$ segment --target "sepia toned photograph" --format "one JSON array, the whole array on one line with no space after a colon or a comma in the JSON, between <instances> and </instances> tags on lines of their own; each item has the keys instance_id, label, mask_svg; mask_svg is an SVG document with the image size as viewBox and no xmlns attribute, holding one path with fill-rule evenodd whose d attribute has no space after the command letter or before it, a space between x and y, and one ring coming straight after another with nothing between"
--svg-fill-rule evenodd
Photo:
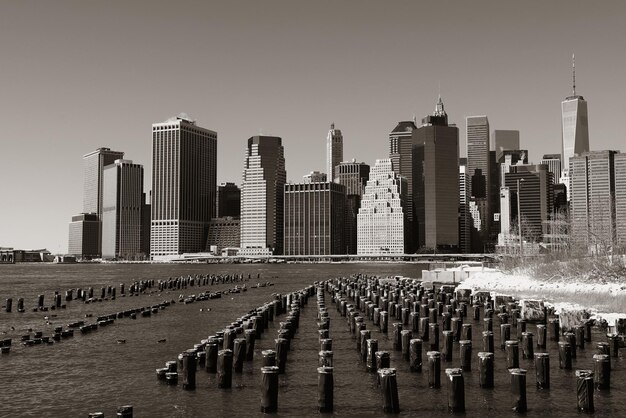
<instances>
[{"instance_id":1,"label":"sepia toned photograph","mask_svg":"<svg viewBox=\"0 0 626 418\"><path fill-rule=\"evenodd\" d=\"M626 114L626 3L621 0L443 0L106 0L0 0L0 393L0 417L453 417L626 417L626 129L620 125Z\"/></svg>"}]
</instances>

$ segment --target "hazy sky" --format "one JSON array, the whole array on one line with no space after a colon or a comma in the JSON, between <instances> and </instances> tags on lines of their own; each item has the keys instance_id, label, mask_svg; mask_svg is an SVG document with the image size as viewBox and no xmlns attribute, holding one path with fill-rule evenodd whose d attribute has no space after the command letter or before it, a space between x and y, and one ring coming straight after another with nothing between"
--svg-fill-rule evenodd
<instances>
[{"instance_id":1,"label":"hazy sky","mask_svg":"<svg viewBox=\"0 0 626 418\"><path fill-rule=\"evenodd\" d=\"M560 101L571 92L571 53L576 52L577 91L587 99L589 107L590 145L592 149L626 149L624 118L626 114L626 3L622 1L377 1L126 1L53 1L0 0L0 181L0 245L21 248L47 248L54 252L66 252L70 217L82 210L82 155L102 146L126 152L126 157L144 165L147 191L151 175L151 124L185 111L202 126L218 132L218 181L241 181L245 139L260 132L283 137L289 179L298 180L311 170L325 170L325 138L331 121L344 133L344 157L370 162L388 156L388 134L397 122L433 112L439 85L449 119L461 127L461 155L465 155L465 116L488 114L491 129L520 129L522 145L537 162L543 153L560 152Z\"/></svg>"}]
</instances>

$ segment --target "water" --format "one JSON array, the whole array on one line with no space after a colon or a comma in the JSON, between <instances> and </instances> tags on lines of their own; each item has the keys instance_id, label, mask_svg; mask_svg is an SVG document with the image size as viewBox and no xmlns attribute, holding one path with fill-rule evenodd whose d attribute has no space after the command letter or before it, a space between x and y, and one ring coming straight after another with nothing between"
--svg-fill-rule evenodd
<instances>
[{"instance_id":1,"label":"water","mask_svg":"<svg viewBox=\"0 0 626 418\"><path fill-rule=\"evenodd\" d=\"M214 376L199 370L196 391L183 391L181 386L167 386L156 380L155 369L245 313L269 300L273 292L284 293L300 289L314 281L361 272L370 274L418 277L423 265L402 264L162 265L119 264L115 265L0 265L0 298L13 297L13 313L0 312L0 338L13 338L12 353L0 356L0 416L87 416L88 412L101 411L113 417L118 406L132 404L137 417L229 416L260 416L260 350L272 348L278 321L256 343L254 361L245 363L243 374L234 374L232 390L218 390ZM224 290L234 285L218 285L124 298L87 305L77 301L68 302L68 309L48 312L31 312L38 294L46 294L46 305L50 305L54 291L93 286L97 294L101 286L126 284L139 279L165 279L172 276L223 273L261 274L261 282L270 281L275 285L217 299L186 305L178 303L148 318L118 319L113 325L48 346L23 347L18 339L29 327L51 336L53 327L84 319L86 314L95 316L153 304L206 290ZM359 360L355 341L347 330L345 319L340 317L327 296L327 305L331 318L335 373L335 416L377 416L382 414L382 402L374 375L368 374ZM315 297L301 313L301 326L289 352L286 375L280 375L279 416L317 416L317 384L318 342ZM390 350L392 367L397 367L401 416L449 416L443 368L459 366L459 349L456 343L452 364L442 363L442 389L428 389L427 372L411 373L398 351L393 351L390 340L367 321L367 327L379 341L379 350ZM520 366L527 369L528 416L576 416L575 369L592 368L593 343L579 352L572 371L559 371L556 344L550 341L552 388L548 391L535 390L533 361L520 359ZM468 416L512 416L509 372L504 368L505 354L496 348L495 390L479 389L477 353L482 349L482 321L473 323L473 371L465 374L466 408ZM622 358L613 360L612 389L607 393L596 392L596 416L626 416ZM24 297L27 313L16 313L17 297ZM499 343L499 321L494 319L494 342ZM56 314L48 326L42 317ZM593 341L604 341L604 337L596 331ZM126 344L118 344L117 339L126 339Z\"/></svg>"}]
</instances>

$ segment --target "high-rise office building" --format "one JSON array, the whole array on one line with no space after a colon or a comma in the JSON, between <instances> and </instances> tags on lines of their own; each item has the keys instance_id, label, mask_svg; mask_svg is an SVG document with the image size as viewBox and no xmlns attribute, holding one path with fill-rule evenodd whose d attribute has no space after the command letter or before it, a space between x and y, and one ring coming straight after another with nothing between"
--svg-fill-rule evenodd
<instances>
[{"instance_id":1,"label":"high-rise office building","mask_svg":"<svg viewBox=\"0 0 626 418\"><path fill-rule=\"evenodd\" d=\"M504 150L500 158L497 162L500 168L498 182L499 186L504 186L505 182L505 174L510 172L510 167L517 165L528 165L528 150Z\"/></svg>"},{"instance_id":2,"label":"high-rise office building","mask_svg":"<svg viewBox=\"0 0 626 418\"><path fill-rule=\"evenodd\" d=\"M210 251L214 246L215 253L219 255L224 248L240 248L240 217L224 216L213 218L210 223L209 232L207 242L207 247Z\"/></svg>"},{"instance_id":3,"label":"high-rise office building","mask_svg":"<svg viewBox=\"0 0 626 418\"><path fill-rule=\"evenodd\" d=\"M95 213L101 222L103 191L103 170L105 166L112 164L115 160L123 158L124 152L113 151L108 148L102 147L83 156L83 171L84 179L83 202L83 213ZM85 229L86 234L93 233L97 236L89 237L84 237L85 242L97 241L98 245L98 256L102 254L102 229L94 230L90 227Z\"/></svg>"},{"instance_id":4,"label":"high-rise office building","mask_svg":"<svg viewBox=\"0 0 626 418\"><path fill-rule=\"evenodd\" d=\"M131 160L118 159L113 164L105 166L103 172L103 211L101 216L102 224L102 258L133 259L143 258L141 245L142 211L144 203L143 183L144 173L142 164L134 164Z\"/></svg>"},{"instance_id":5,"label":"high-rise office building","mask_svg":"<svg viewBox=\"0 0 626 418\"><path fill-rule=\"evenodd\" d=\"M418 248L425 247L429 249L438 250L458 251L459 243L458 217L459 213L459 148L458 127L449 125L443 103L440 96L434 114L423 119L422 125L414 131L413 163L414 167L413 177L417 241Z\"/></svg>"},{"instance_id":6,"label":"high-rise office building","mask_svg":"<svg viewBox=\"0 0 626 418\"><path fill-rule=\"evenodd\" d=\"M467 164L468 174L471 178L470 185L470 196L478 198L487 198L489 187L489 123L486 116L471 116L466 118L467 156Z\"/></svg>"},{"instance_id":7,"label":"high-rise office building","mask_svg":"<svg viewBox=\"0 0 626 418\"><path fill-rule=\"evenodd\" d=\"M507 150L520 150L520 135L518 130L497 130L497 129L492 132L492 138L491 136L492 144L491 149L495 150L496 156L496 161L499 161L503 154Z\"/></svg>"},{"instance_id":8,"label":"high-rise office building","mask_svg":"<svg viewBox=\"0 0 626 418\"><path fill-rule=\"evenodd\" d=\"M504 187L509 190L511 202L509 208L509 219L515 221L521 216L522 234L525 241L534 242L542 242L543 225L549 218L552 212L554 187L552 176L546 165L519 165L511 166L510 171L506 173ZM519 199L519 214L517 210L517 199Z\"/></svg>"},{"instance_id":9,"label":"high-rise office building","mask_svg":"<svg viewBox=\"0 0 626 418\"><path fill-rule=\"evenodd\" d=\"M561 167L561 154L544 154L540 163L548 166L548 171L553 174L553 180L555 184L559 183L560 178L562 170Z\"/></svg>"},{"instance_id":10,"label":"high-rise office building","mask_svg":"<svg viewBox=\"0 0 626 418\"><path fill-rule=\"evenodd\" d=\"M623 255L626 251L626 154L615 154L614 161L615 196L614 202L616 223L616 241L618 249Z\"/></svg>"},{"instance_id":11,"label":"high-rise office building","mask_svg":"<svg viewBox=\"0 0 626 418\"><path fill-rule=\"evenodd\" d=\"M150 254L150 241L151 219L151 192L150 195L150 200L146 202L146 197L145 192L142 197L142 206L141 217L142 221L141 228L141 253L145 256L143 257L149 258Z\"/></svg>"},{"instance_id":12,"label":"high-rise office building","mask_svg":"<svg viewBox=\"0 0 626 418\"><path fill-rule=\"evenodd\" d=\"M413 180L414 176L413 149L416 141L414 137L413 133L417 128L414 121L400 121L389 135L390 149L389 157L392 163L392 170L398 175L404 178L407 182L405 213L405 226L407 233L405 244L407 253L414 253L416 249L417 235L415 227L415 216L414 185Z\"/></svg>"},{"instance_id":13,"label":"high-rise office building","mask_svg":"<svg viewBox=\"0 0 626 418\"><path fill-rule=\"evenodd\" d=\"M459 210L458 214L459 242L459 251L462 253L467 253L471 252L471 219L469 205L469 177L466 173L467 165L467 158L459 158Z\"/></svg>"},{"instance_id":14,"label":"high-rise office building","mask_svg":"<svg viewBox=\"0 0 626 418\"><path fill-rule=\"evenodd\" d=\"M403 196L407 186L406 180L393 171L391 159L378 159L371 171L362 199L357 222L357 254L363 255L400 254L405 253L405 216L403 205L405 200Z\"/></svg>"},{"instance_id":15,"label":"high-rise office building","mask_svg":"<svg viewBox=\"0 0 626 418\"><path fill-rule=\"evenodd\" d=\"M580 155L572 156L569 160L570 186L570 211L572 244L581 246L583 250L589 251L594 253L607 254L615 243L616 219L616 195L615 158L619 153L614 150L584 152Z\"/></svg>"},{"instance_id":16,"label":"high-rise office building","mask_svg":"<svg viewBox=\"0 0 626 418\"><path fill-rule=\"evenodd\" d=\"M334 181L336 173L335 172L336 167L343 159L343 138L341 130L335 128L335 124L332 123L327 136L327 172L329 181Z\"/></svg>"},{"instance_id":17,"label":"high-rise office building","mask_svg":"<svg viewBox=\"0 0 626 418\"><path fill-rule=\"evenodd\" d=\"M217 133L199 126L184 113L166 121L152 125L152 189L151 258L169 257L185 253L201 252L205 250L210 219L214 217L216 204Z\"/></svg>"},{"instance_id":18,"label":"high-rise office building","mask_svg":"<svg viewBox=\"0 0 626 418\"><path fill-rule=\"evenodd\" d=\"M369 180L370 166L362 162L357 162L353 159L352 161L340 163L336 168L336 182L345 186L346 190L346 198L344 226L344 239L347 254L357 254L357 218L361 200L368 178Z\"/></svg>"},{"instance_id":19,"label":"high-rise office building","mask_svg":"<svg viewBox=\"0 0 626 418\"><path fill-rule=\"evenodd\" d=\"M284 199L284 255L323 255L344 254L346 249L344 239L345 186L332 182L306 182L298 184L285 184Z\"/></svg>"},{"instance_id":20,"label":"high-rise office building","mask_svg":"<svg viewBox=\"0 0 626 418\"><path fill-rule=\"evenodd\" d=\"M83 202L83 213L96 213L99 217L102 213L103 173L104 167L114 163L115 161L124 157L124 152L113 151L108 148L103 147L96 150L83 156L84 185Z\"/></svg>"},{"instance_id":21,"label":"high-rise office building","mask_svg":"<svg viewBox=\"0 0 626 418\"><path fill-rule=\"evenodd\" d=\"M472 251L477 253L486 251L490 245L491 208L490 201L492 200L490 158L489 122L487 116L468 116L466 120L467 158L467 175L469 175L470 207L470 213L472 217Z\"/></svg>"},{"instance_id":22,"label":"high-rise office building","mask_svg":"<svg viewBox=\"0 0 626 418\"><path fill-rule=\"evenodd\" d=\"M100 239L101 221L96 213L83 213L72 217L72 221L69 225L69 233L68 254L84 259L91 259L100 257Z\"/></svg>"},{"instance_id":23,"label":"high-rise office building","mask_svg":"<svg viewBox=\"0 0 626 418\"><path fill-rule=\"evenodd\" d=\"M241 210L241 189L234 183L229 182L225 183L221 183L217 188L217 209L215 217L224 217L228 216L233 217L239 217Z\"/></svg>"},{"instance_id":24,"label":"high-rise office building","mask_svg":"<svg viewBox=\"0 0 626 418\"><path fill-rule=\"evenodd\" d=\"M255 136L248 139L243 174L241 216L241 255L259 255L282 254L283 236L284 186L286 182L284 151L281 137Z\"/></svg>"},{"instance_id":25,"label":"high-rise office building","mask_svg":"<svg viewBox=\"0 0 626 418\"><path fill-rule=\"evenodd\" d=\"M575 72L574 56L572 59L572 95L567 97L561 104L562 118L562 178L560 182L565 184L568 189L571 187L569 170L570 166L570 160L573 156L582 154L589 151L589 143L588 120L587 103L584 98L576 93ZM568 191L568 201L570 196Z\"/></svg>"}]
</instances>

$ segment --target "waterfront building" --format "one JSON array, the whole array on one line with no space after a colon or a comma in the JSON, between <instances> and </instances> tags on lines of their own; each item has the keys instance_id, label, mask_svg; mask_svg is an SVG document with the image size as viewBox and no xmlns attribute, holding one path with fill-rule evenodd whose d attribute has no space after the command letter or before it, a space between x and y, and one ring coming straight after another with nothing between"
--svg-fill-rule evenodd
<instances>
[{"instance_id":1,"label":"waterfront building","mask_svg":"<svg viewBox=\"0 0 626 418\"><path fill-rule=\"evenodd\" d=\"M255 136L248 139L243 173L241 215L241 255L282 255L283 237L284 186L286 182L284 151L281 138L268 136Z\"/></svg>"},{"instance_id":2,"label":"waterfront building","mask_svg":"<svg viewBox=\"0 0 626 418\"><path fill-rule=\"evenodd\" d=\"M544 154L542 158L540 163L548 166L548 170L553 174L553 180L556 185L559 182L562 170L561 165L561 154Z\"/></svg>"},{"instance_id":3,"label":"waterfront building","mask_svg":"<svg viewBox=\"0 0 626 418\"><path fill-rule=\"evenodd\" d=\"M570 187L570 212L572 239L572 244L580 245L583 250L598 254L606 254L610 252L615 244L616 220L616 206L624 204L617 201L616 188L616 177L615 158L619 151L604 150L606 151L592 151L573 156L569 159ZM618 161L618 166L621 170L623 162L621 155ZM619 179L618 184L623 185L623 177ZM621 197L624 191L620 190Z\"/></svg>"},{"instance_id":4,"label":"waterfront building","mask_svg":"<svg viewBox=\"0 0 626 418\"><path fill-rule=\"evenodd\" d=\"M202 252L205 248L210 219L214 217L216 201L217 133L199 126L184 113L166 121L152 125L152 186L151 257L154 259L171 257L179 254Z\"/></svg>"},{"instance_id":5,"label":"waterfront building","mask_svg":"<svg viewBox=\"0 0 626 418\"><path fill-rule=\"evenodd\" d=\"M343 138L341 130L335 129L335 125L333 122L327 135L327 167L328 181L335 181L336 167L343 159Z\"/></svg>"},{"instance_id":6,"label":"waterfront building","mask_svg":"<svg viewBox=\"0 0 626 418\"><path fill-rule=\"evenodd\" d=\"M459 251L459 231L458 227L459 205L459 146L458 127L448 125L448 119L440 96L434 113L422 119L422 125L413 132L414 141L413 156L414 171L413 176L415 212L417 235L417 247L441 251Z\"/></svg>"},{"instance_id":7,"label":"waterfront building","mask_svg":"<svg viewBox=\"0 0 626 418\"><path fill-rule=\"evenodd\" d=\"M284 255L325 255L344 254L346 249L344 239L344 222L346 194L344 185L332 182L306 182L298 184L286 183L284 191Z\"/></svg>"},{"instance_id":8,"label":"waterfront building","mask_svg":"<svg viewBox=\"0 0 626 418\"><path fill-rule=\"evenodd\" d=\"M470 199L469 196L469 177L466 173L467 165L467 158L459 158L459 210L458 214L459 242L459 251L462 253L471 253L471 218L469 206Z\"/></svg>"},{"instance_id":9,"label":"waterfront building","mask_svg":"<svg viewBox=\"0 0 626 418\"><path fill-rule=\"evenodd\" d=\"M303 176L303 182L306 183L323 183L327 181L327 175L318 171L313 171L308 174Z\"/></svg>"},{"instance_id":10,"label":"waterfront building","mask_svg":"<svg viewBox=\"0 0 626 418\"><path fill-rule=\"evenodd\" d=\"M346 199L344 225L344 241L347 254L357 254L357 218L361 200L368 178L369 180L370 166L362 162L358 162L354 159L351 161L340 163L336 168L336 173L335 182L343 185L346 189Z\"/></svg>"},{"instance_id":11,"label":"waterfront building","mask_svg":"<svg viewBox=\"0 0 626 418\"><path fill-rule=\"evenodd\" d=\"M69 231L68 254L84 259L91 259L100 257L100 242L101 221L96 213L83 213L78 215L73 216L69 226Z\"/></svg>"},{"instance_id":12,"label":"waterfront building","mask_svg":"<svg viewBox=\"0 0 626 418\"><path fill-rule=\"evenodd\" d=\"M207 248L212 249L213 247L216 254L220 254L223 249L228 248L240 248L240 217L225 216L214 218L210 221L209 232L207 243Z\"/></svg>"},{"instance_id":13,"label":"waterfront building","mask_svg":"<svg viewBox=\"0 0 626 418\"><path fill-rule=\"evenodd\" d=\"M504 152L508 150L520 150L520 134L518 130L499 130L497 129L492 132L491 141L492 139L493 143L492 149L496 152L496 161L500 160Z\"/></svg>"},{"instance_id":14,"label":"waterfront building","mask_svg":"<svg viewBox=\"0 0 626 418\"><path fill-rule=\"evenodd\" d=\"M571 196L568 191L571 188L569 171L570 167L570 159L575 156L589 151L588 113L587 108L587 103L584 98L576 93L575 66L574 56L572 58L572 95L567 97L561 103L562 121L562 177L560 182L567 186L568 202Z\"/></svg>"},{"instance_id":15,"label":"waterfront building","mask_svg":"<svg viewBox=\"0 0 626 418\"><path fill-rule=\"evenodd\" d=\"M84 180L83 203L83 213L96 213L99 217L102 213L103 203L103 173L104 167L114 163L115 161L124 157L124 152L115 151L102 147L83 156L83 172Z\"/></svg>"},{"instance_id":16,"label":"waterfront building","mask_svg":"<svg viewBox=\"0 0 626 418\"><path fill-rule=\"evenodd\" d=\"M406 201L404 192L407 187L407 182L392 170L392 159L378 159L371 171L362 199L357 219L357 255L379 255L394 254L399 255L405 253L405 214L403 205Z\"/></svg>"},{"instance_id":17,"label":"waterfront building","mask_svg":"<svg viewBox=\"0 0 626 418\"><path fill-rule=\"evenodd\" d=\"M216 217L239 217L241 212L241 189L234 183L229 182L225 183L221 183L217 188Z\"/></svg>"},{"instance_id":18,"label":"waterfront building","mask_svg":"<svg viewBox=\"0 0 626 418\"><path fill-rule=\"evenodd\" d=\"M472 252L478 253L483 252L489 247L491 216L490 204L491 196L491 185L489 124L487 116L468 116L466 121L467 165L467 175L469 175L470 213L472 217L472 228L471 232Z\"/></svg>"},{"instance_id":19,"label":"waterfront building","mask_svg":"<svg viewBox=\"0 0 626 418\"><path fill-rule=\"evenodd\" d=\"M117 159L113 164L105 166L103 172L103 211L101 216L102 226L102 258L133 259L143 258L141 246L142 208L144 203L143 182L143 165L135 164L130 160Z\"/></svg>"},{"instance_id":20,"label":"waterfront building","mask_svg":"<svg viewBox=\"0 0 626 418\"><path fill-rule=\"evenodd\" d=\"M150 255L150 247L151 213L151 204L146 201L146 197L145 192L142 196L141 224L141 253L148 259Z\"/></svg>"}]
</instances>

